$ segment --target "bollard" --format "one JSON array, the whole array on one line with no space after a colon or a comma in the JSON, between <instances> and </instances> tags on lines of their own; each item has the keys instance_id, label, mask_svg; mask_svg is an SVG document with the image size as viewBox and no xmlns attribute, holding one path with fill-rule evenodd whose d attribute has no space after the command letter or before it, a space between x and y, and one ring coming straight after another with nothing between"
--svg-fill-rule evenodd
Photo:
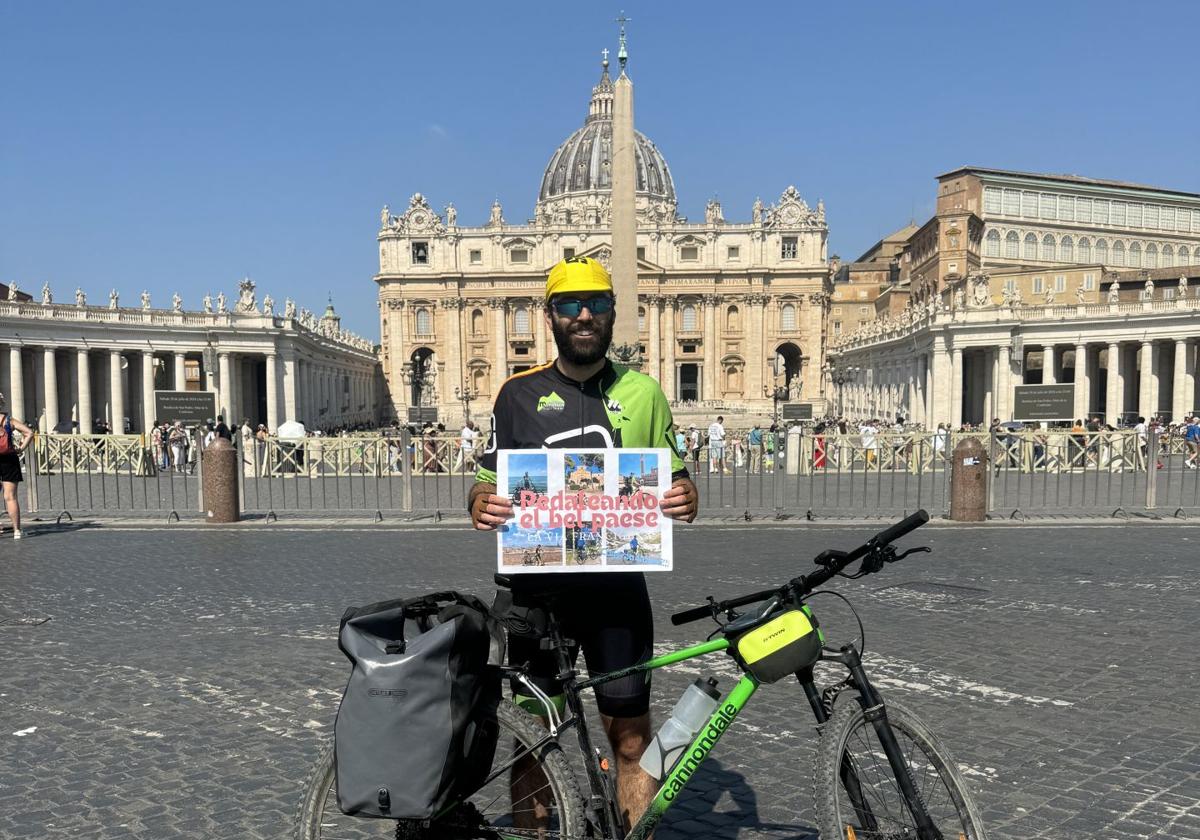
<instances>
[{"instance_id":1,"label":"bollard","mask_svg":"<svg viewBox=\"0 0 1200 840\"><path fill-rule=\"evenodd\" d=\"M788 429L786 434L785 457L784 461L787 475L796 475L801 473L802 434L804 430L799 426L793 426Z\"/></svg>"},{"instance_id":2,"label":"bollard","mask_svg":"<svg viewBox=\"0 0 1200 840\"><path fill-rule=\"evenodd\" d=\"M976 522L985 520L987 511L987 496L988 460L985 448L980 440L972 437L960 441L953 450L951 464L950 507L950 520Z\"/></svg>"},{"instance_id":3,"label":"bollard","mask_svg":"<svg viewBox=\"0 0 1200 840\"><path fill-rule=\"evenodd\" d=\"M237 464L237 451L229 441L219 436L201 453L202 465L202 484L206 522L217 524L236 522L240 521L240 502L238 494Z\"/></svg>"}]
</instances>

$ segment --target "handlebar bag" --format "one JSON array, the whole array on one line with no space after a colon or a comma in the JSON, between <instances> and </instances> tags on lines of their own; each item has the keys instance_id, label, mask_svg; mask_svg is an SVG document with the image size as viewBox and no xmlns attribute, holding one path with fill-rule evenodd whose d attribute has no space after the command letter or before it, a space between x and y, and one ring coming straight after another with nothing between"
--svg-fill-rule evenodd
<instances>
[{"instance_id":1,"label":"handlebar bag","mask_svg":"<svg viewBox=\"0 0 1200 840\"><path fill-rule=\"evenodd\" d=\"M339 647L353 665L335 722L335 761L338 805L346 815L407 820L428 820L448 803L477 789L490 769L498 734L494 710L500 698L500 670L504 655L504 634L484 603L475 597L454 592L440 592L419 597L386 601L346 610L340 622Z\"/></svg>"},{"instance_id":2,"label":"handlebar bag","mask_svg":"<svg viewBox=\"0 0 1200 840\"><path fill-rule=\"evenodd\" d=\"M730 650L741 666L761 683L773 683L816 663L825 639L808 605L799 608L787 609L764 623L758 625L730 639Z\"/></svg>"}]
</instances>

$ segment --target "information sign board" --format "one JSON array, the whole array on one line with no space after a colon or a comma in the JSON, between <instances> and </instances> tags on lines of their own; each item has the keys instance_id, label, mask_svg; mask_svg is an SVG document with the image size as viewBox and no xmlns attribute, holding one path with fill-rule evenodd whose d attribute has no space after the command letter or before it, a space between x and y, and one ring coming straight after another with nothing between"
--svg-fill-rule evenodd
<instances>
[{"instance_id":1,"label":"information sign board","mask_svg":"<svg viewBox=\"0 0 1200 840\"><path fill-rule=\"evenodd\" d=\"M155 420L170 423L181 420L185 426L195 426L211 420L215 421L217 414L216 392L206 391L188 391L156 390L154 394L155 410Z\"/></svg>"},{"instance_id":2,"label":"information sign board","mask_svg":"<svg viewBox=\"0 0 1200 840\"><path fill-rule=\"evenodd\" d=\"M1075 387L1073 383L1065 384L1049 384L1015 385L1013 419L1019 422L1073 420Z\"/></svg>"}]
</instances>

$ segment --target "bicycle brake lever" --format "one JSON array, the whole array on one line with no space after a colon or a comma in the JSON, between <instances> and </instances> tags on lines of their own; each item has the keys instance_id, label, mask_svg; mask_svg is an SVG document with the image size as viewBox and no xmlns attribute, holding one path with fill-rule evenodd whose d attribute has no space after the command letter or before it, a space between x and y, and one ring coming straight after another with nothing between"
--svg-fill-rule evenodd
<instances>
[{"instance_id":1,"label":"bicycle brake lever","mask_svg":"<svg viewBox=\"0 0 1200 840\"><path fill-rule=\"evenodd\" d=\"M932 549L926 546L921 546L908 549L896 556L887 560L887 562L896 562L911 554L918 553L930 553Z\"/></svg>"}]
</instances>

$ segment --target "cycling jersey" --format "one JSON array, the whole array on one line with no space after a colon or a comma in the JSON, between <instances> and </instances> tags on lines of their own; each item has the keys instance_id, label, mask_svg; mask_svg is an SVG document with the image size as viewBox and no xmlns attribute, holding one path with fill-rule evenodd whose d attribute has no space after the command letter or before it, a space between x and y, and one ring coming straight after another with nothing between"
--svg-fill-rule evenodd
<instances>
[{"instance_id":1,"label":"cycling jersey","mask_svg":"<svg viewBox=\"0 0 1200 840\"><path fill-rule=\"evenodd\" d=\"M498 449L551 448L668 448L672 454L672 478L688 477L688 473L676 448L671 411L658 383L651 377L610 362L593 377L584 382L573 381L560 371L554 361L510 377L501 388L495 403L492 420L493 431L476 477L478 481L496 483L496 453Z\"/></svg>"}]
</instances>

